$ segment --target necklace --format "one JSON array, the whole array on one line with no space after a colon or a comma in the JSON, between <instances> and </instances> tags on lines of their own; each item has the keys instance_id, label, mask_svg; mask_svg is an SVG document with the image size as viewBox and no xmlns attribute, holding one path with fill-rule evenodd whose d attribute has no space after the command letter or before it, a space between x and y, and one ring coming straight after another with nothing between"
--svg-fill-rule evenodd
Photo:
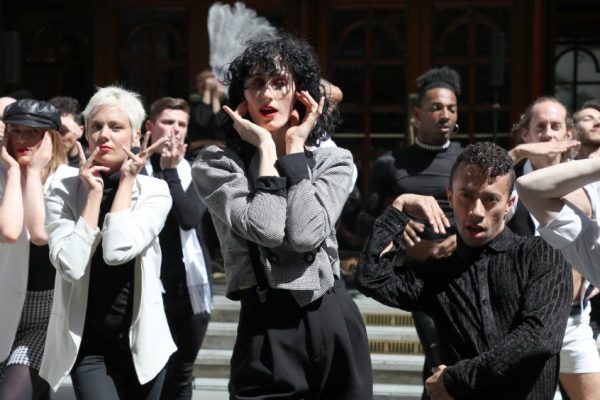
<instances>
[{"instance_id":1,"label":"necklace","mask_svg":"<svg viewBox=\"0 0 600 400\"><path fill-rule=\"evenodd\" d=\"M426 144L422 142L417 138L415 138L415 143L417 146L430 151L440 151L449 148L450 144L451 144L449 140L444 143L445 144L439 145L434 145Z\"/></svg>"}]
</instances>

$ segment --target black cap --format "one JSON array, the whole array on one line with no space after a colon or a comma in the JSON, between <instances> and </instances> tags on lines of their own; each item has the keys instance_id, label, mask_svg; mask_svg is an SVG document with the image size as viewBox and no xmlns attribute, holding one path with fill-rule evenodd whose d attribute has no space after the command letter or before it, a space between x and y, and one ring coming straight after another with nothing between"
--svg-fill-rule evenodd
<instances>
[{"instance_id":1,"label":"black cap","mask_svg":"<svg viewBox=\"0 0 600 400\"><path fill-rule=\"evenodd\" d=\"M3 121L6 125L11 124L39 128L46 128L59 130L61 125L60 113L54 106L44 101L40 101L32 99L22 99L10 104L5 108L3 116Z\"/></svg>"}]
</instances>

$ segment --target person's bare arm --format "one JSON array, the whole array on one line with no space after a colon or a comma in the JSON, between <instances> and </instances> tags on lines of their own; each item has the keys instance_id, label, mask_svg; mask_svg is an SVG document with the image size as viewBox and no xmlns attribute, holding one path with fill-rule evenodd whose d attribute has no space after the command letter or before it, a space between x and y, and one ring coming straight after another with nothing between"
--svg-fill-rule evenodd
<instances>
[{"instance_id":1,"label":"person's bare arm","mask_svg":"<svg viewBox=\"0 0 600 400\"><path fill-rule=\"evenodd\" d=\"M554 219L564 205L564 197L575 190L600 179L600 158L591 158L593 159L579 160L560 164L535 171L521 177L516 181L516 187L520 198L529 210L543 227Z\"/></svg>"},{"instance_id":2,"label":"person's bare arm","mask_svg":"<svg viewBox=\"0 0 600 400\"><path fill-rule=\"evenodd\" d=\"M513 161L513 165L525 159L540 156L547 156L551 155L562 154L572 149L576 149L580 146L580 142L575 140L569 140L571 141L554 142L556 141L529 143L522 143L516 146L508 152Z\"/></svg>"}]
</instances>

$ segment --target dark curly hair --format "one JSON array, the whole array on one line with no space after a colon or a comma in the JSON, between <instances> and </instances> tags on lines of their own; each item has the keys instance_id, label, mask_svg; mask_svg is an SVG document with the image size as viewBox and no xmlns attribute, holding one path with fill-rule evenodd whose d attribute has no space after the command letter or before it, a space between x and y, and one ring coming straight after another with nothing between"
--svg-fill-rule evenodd
<instances>
[{"instance_id":1,"label":"dark curly hair","mask_svg":"<svg viewBox=\"0 0 600 400\"><path fill-rule=\"evenodd\" d=\"M484 182L490 182L499 176L503 176L509 173L511 179L509 195L511 194L514 186L515 178L515 174L512 160L505 149L491 142L479 142L467 146L461 154L457 158L451 170L450 181L450 188L456 171L460 166L466 166L473 165L478 167L482 174L479 178Z\"/></svg>"},{"instance_id":2,"label":"dark curly hair","mask_svg":"<svg viewBox=\"0 0 600 400\"><path fill-rule=\"evenodd\" d=\"M457 98L461 92L461 83L459 74L453 69L447 66L439 68L431 68L417 78L416 83L419 90L418 103L421 104L426 92L432 89L439 88L443 88L451 90Z\"/></svg>"},{"instance_id":3,"label":"dark curly hair","mask_svg":"<svg viewBox=\"0 0 600 400\"><path fill-rule=\"evenodd\" d=\"M225 83L229 85L228 94L228 105L235 110L244 99L244 85L246 80L258 66L269 77L279 73L283 67L290 73L295 84L296 91L307 91L317 101L321 98L320 77L320 69L317 57L312 46L300 38L284 32L278 32L276 36L249 41L244 52L231 63L227 72ZM326 96L323 112L306 141L308 146L317 146L323 141L328 139L338 123L339 113L329 112L329 101ZM224 127L227 145L237 151L243 156L250 156L254 153L255 148L241 139L233 127L233 122L229 117ZM306 113L306 108L301 102L297 101L295 106L302 121Z\"/></svg>"}]
</instances>

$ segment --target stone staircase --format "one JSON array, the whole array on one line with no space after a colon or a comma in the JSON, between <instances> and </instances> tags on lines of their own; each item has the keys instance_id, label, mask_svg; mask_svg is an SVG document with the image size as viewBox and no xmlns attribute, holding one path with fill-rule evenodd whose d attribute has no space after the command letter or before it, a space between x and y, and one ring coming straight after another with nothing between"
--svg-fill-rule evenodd
<instances>
[{"instance_id":1,"label":"stone staircase","mask_svg":"<svg viewBox=\"0 0 600 400\"><path fill-rule=\"evenodd\" d=\"M375 399L381 400L420 399L422 391L421 373L423 362L422 349L415 330L410 313L384 306L352 290L351 294L357 304L366 323L373 367ZM210 393L215 396L210 398L226 400L230 358L237 331L237 323L239 315L239 302L234 302L225 298L221 288L217 286L214 301L215 309L201 350L196 361L195 374L195 392Z\"/></svg>"}]
</instances>

